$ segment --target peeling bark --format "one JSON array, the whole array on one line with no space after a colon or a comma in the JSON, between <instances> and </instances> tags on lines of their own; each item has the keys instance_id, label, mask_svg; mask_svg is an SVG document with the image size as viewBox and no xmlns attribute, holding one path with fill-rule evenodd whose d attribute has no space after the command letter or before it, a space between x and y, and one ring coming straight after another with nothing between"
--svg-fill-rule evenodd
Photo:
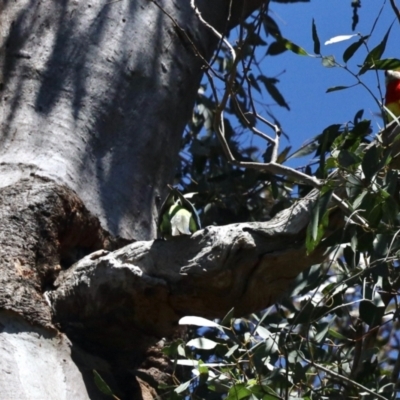
<instances>
[{"instance_id":1,"label":"peeling bark","mask_svg":"<svg viewBox=\"0 0 400 400\"><path fill-rule=\"evenodd\" d=\"M99 221L89 213L75 193L67 188L45 179L33 176L29 179L22 180L12 185L0 189L0 261L1 267L0 308L18 313L31 323L45 327L52 327L50 310L42 294L46 287L51 285L63 266L67 267L82 256L100 248L113 248L108 234L101 229Z\"/></svg>"},{"instance_id":2,"label":"peeling bark","mask_svg":"<svg viewBox=\"0 0 400 400\"><path fill-rule=\"evenodd\" d=\"M115 249L124 242L114 240L101 227L98 219L90 214L74 192L47 179L33 176L0 189L0 327L0 386L5 399L80 399L97 398L98 390L94 385L92 368L102 368L103 364L94 361L94 356L89 357L53 326L51 310L48 300L43 296L43 292L51 288L55 279L61 270L68 267L83 256L99 248Z\"/></svg>"}]
</instances>

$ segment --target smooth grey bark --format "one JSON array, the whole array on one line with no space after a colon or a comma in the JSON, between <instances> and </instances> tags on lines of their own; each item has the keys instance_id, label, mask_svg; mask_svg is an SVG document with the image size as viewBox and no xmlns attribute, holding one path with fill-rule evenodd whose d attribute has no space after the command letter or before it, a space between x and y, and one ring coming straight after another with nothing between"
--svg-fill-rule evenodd
<instances>
[{"instance_id":1,"label":"smooth grey bark","mask_svg":"<svg viewBox=\"0 0 400 400\"><path fill-rule=\"evenodd\" d=\"M2 328L0 334L0 352L1 356L0 371L0 379L1 397L4 399L37 400L47 399L68 400L72 399L81 400L89 399L89 395L81 377L81 373L71 358L71 343L66 336L55 331L51 333L47 330L40 327L34 328L21 318L2 312L0 316L0 324ZM34 359L34 366L31 365Z\"/></svg>"},{"instance_id":2,"label":"smooth grey bark","mask_svg":"<svg viewBox=\"0 0 400 400\"><path fill-rule=\"evenodd\" d=\"M174 174L182 132L190 114L202 74L203 58L210 57L217 39L193 12L189 1L171 2L159 2L164 11L148 0L126 1L99 0L87 2L67 1L39 1L4 2L0 20L2 34L0 67L2 72L2 113L0 145L0 185L7 185L31 173L54 179L76 191L91 212L98 216L103 227L115 235L138 240L155 238L159 204ZM206 19L218 29L223 29L227 15L228 1L218 0L211 7L204 1L197 2Z\"/></svg>"}]
</instances>

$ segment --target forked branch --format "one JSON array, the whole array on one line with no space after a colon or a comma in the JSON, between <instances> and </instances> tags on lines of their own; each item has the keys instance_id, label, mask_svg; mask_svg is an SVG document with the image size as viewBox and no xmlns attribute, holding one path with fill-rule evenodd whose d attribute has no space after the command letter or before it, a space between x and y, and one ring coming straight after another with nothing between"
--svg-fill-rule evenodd
<instances>
[{"instance_id":1,"label":"forked branch","mask_svg":"<svg viewBox=\"0 0 400 400\"><path fill-rule=\"evenodd\" d=\"M289 177L299 182L310 185L314 188L319 189L323 186L324 182L316 177L309 175L290 167L277 163L277 159L281 132L280 127L264 118L254 111L253 116L275 131L275 137L273 138L254 127L247 118L240 105L236 98L235 89L236 72L246 40L243 40L238 44L236 52L227 39L205 21L196 7L193 0L191 0L191 5L199 18L219 39L223 43L227 46L232 58L232 64L230 72L225 82L225 89L221 100L218 99L217 91L209 72L206 72L210 82L212 91L217 104L214 115L213 127L216 133L228 162L238 167L255 169L264 171L274 174ZM227 105L229 99L233 100L241 116L251 131L265 140L272 146L271 158L269 163L240 161L235 158L230 148L225 136L224 121L223 112ZM353 211L346 201L333 192L332 199L337 206L355 223L368 227L367 221L362 217Z\"/></svg>"}]
</instances>

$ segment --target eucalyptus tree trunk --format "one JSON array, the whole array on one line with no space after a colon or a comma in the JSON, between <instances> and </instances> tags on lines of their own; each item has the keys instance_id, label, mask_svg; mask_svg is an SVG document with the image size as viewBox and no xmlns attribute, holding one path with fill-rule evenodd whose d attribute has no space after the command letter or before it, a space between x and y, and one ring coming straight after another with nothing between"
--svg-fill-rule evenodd
<instances>
[{"instance_id":1,"label":"eucalyptus tree trunk","mask_svg":"<svg viewBox=\"0 0 400 400\"><path fill-rule=\"evenodd\" d=\"M269 225L242 225L204 230L196 236L165 242L155 240L159 206L174 175L182 132L191 112L203 71L218 42L213 32L199 19L188 0L152 2L148 0L23 1L2 1L0 18L1 118L0 143L0 327L0 386L5 397L11 399L71 399L104 398L94 384L92 369L98 370L120 398L151 398L155 392L132 372L150 346L163 336L172 333L180 316L189 313L217 318L234 304L242 313L268 306L284 291L289 281L313 260L306 260L302 242L312 200L306 201L289 216L285 214ZM236 1L231 11L229 0L197 0L196 5L209 25L223 33L261 4L263 0ZM289 265L293 256L299 259L298 265L282 274L282 266ZM133 241L137 242L113 253L117 249Z\"/></svg>"}]
</instances>

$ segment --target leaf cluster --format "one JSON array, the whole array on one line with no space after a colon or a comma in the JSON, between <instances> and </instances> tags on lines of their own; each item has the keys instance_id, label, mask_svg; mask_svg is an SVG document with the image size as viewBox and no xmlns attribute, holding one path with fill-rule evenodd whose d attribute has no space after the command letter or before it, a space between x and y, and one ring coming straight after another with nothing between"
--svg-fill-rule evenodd
<instances>
[{"instance_id":1,"label":"leaf cluster","mask_svg":"<svg viewBox=\"0 0 400 400\"><path fill-rule=\"evenodd\" d=\"M313 156L314 160L304 171L316 176L324 182L307 231L306 248L310 252L322 244L329 249L324 262L314 266L297 277L291 293L273 308L241 319L233 318L233 310L222 320L217 322L191 317L181 323L195 326L188 340L171 343L165 350L176 365L186 369L187 375L175 373L176 386L165 388L165 399L335 399L395 399L400 371L399 299L400 281L399 255L400 251L399 176L393 146L399 138L395 138L391 146L372 136L373 128L360 109L349 122L330 125L303 147L291 154L289 146L279 152L278 162L283 163L289 158ZM204 82L182 143L181 163L176 178L185 191L198 193L195 201L204 225L266 220L312 189L283 176L275 176L263 171L236 167L226 161L222 148L215 135L213 117L219 104L218 95L232 66L229 52L221 47L220 52L214 57L216 73ZM327 92L349 89L354 86L363 86L385 114L380 98L362 81L364 73L400 67L400 60L383 56L392 27L372 50L369 45L373 33L335 37L327 45L356 38L343 52L341 65L333 55L323 55L316 23L312 22L313 55L283 36L277 24L268 14L260 13L247 20L240 29L237 51L241 58L235 77L234 95L226 107L224 122L226 139L236 158L243 161L270 162L270 149L254 145L251 134L258 123L254 92L260 93L280 107L289 108L288 103L278 88L279 80L257 69L259 49L264 49L263 56L272 57L287 51L319 59L324 67L341 68L354 78L355 85L328 87ZM353 57L364 49L366 54L362 65L350 66ZM340 214L342 221L338 228L331 229L331 218ZM352 23L357 24L359 2L353 2L354 18ZM269 107L263 111L279 126ZM341 207L332 198L338 195L342 202ZM216 84L217 76L222 76L221 87Z\"/></svg>"}]
</instances>

